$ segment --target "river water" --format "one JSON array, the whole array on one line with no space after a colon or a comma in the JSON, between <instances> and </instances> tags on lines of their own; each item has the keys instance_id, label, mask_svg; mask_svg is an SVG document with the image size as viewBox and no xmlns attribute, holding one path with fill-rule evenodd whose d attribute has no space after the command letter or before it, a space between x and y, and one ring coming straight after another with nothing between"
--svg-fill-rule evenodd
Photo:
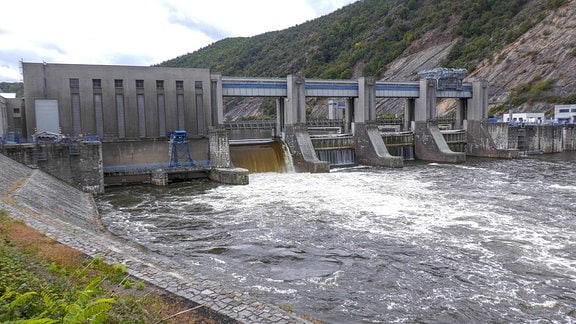
<instances>
[{"instance_id":1,"label":"river water","mask_svg":"<svg viewBox=\"0 0 576 324\"><path fill-rule=\"evenodd\" d=\"M250 175L250 184L246 186L221 185L206 181L173 184L167 187L146 186L111 188L97 198L103 221L110 231L187 264L194 271L208 271L226 286L249 292L262 300L329 323L385 322L415 323L476 323L499 322L563 323L576 321L576 152L542 155L515 160L471 159L462 164L442 164L410 161L401 169L355 167L336 169L324 174L290 173L259 173Z\"/></svg>"}]
</instances>

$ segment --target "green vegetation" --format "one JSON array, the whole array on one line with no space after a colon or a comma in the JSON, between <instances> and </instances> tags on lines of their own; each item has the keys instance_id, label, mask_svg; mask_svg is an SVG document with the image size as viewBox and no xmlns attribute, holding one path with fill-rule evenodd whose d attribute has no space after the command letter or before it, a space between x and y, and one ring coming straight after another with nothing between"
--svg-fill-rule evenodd
<instances>
[{"instance_id":1,"label":"green vegetation","mask_svg":"<svg viewBox=\"0 0 576 324\"><path fill-rule=\"evenodd\" d=\"M17 98L23 97L23 83L21 82L0 82L0 93L16 93Z\"/></svg>"},{"instance_id":2,"label":"green vegetation","mask_svg":"<svg viewBox=\"0 0 576 324\"><path fill-rule=\"evenodd\" d=\"M517 107L526 104L532 104L536 102L543 102L561 104L576 104L576 93L571 94L563 97L550 94L550 90L554 84L554 80L550 79L543 79L540 75L536 75L532 80L527 83L522 83L518 85L510 90L509 101L507 104L503 104L492 107L489 112L489 116L499 116L508 111L510 104L513 107Z\"/></svg>"},{"instance_id":3,"label":"green vegetation","mask_svg":"<svg viewBox=\"0 0 576 324\"><path fill-rule=\"evenodd\" d=\"M530 82L517 85L516 87L512 89L509 97L510 103L514 106L518 106L524 103L532 103L538 101L545 101L554 102L558 99L551 98L546 96L547 90L549 90L553 84L553 80L549 79L543 79L540 75L536 75Z\"/></svg>"},{"instance_id":4,"label":"green vegetation","mask_svg":"<svg viewBox=\"0 0 576 324\"><path fill-rule=\"evenodd\" d=\"M443 63L443 67L466 68L471 71L478 63L517 38L544 18L546 10L552 10L563 4L566 0L547 1L543 0L463 0L459 1L431 0L364 0L349 5L333 13L285 30L267 33L247 38L230 38L219 41L195 52L159 64L164 66L209 68L230 76L264 76L281 77L299 72L310 78L350 78L359 67L363 76L381 76L389 63L400 55L411 45L420 40L429 32L433 32L432 38L445 41L458 40Z\"/></svg>"},{"instance_id":5,"label":"green vegetation","mask_svg":"<svg viewBox=\"0 0 576 324\"><path fill-rule=\"evenodd\" d=\"M167 294L154 286L148 287L142 282L136 283L136 289L132 289L132 279L126 272L126 267L120 264L108 265L100 257L88 258L80 252L58 243L17 221L11 219L5 211L0 210L0 322L37 323L204 323L213 323L218 322L207 314L200 314L187 311L196 308L188 302Z\"/></svg>"}]
</instances>

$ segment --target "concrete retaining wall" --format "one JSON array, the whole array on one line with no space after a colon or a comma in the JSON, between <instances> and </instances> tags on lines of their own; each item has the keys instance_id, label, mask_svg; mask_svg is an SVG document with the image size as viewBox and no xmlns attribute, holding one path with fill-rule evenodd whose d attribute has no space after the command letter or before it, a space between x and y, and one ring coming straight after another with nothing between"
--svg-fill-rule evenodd
<instances>
[{"instance_id":1,"label":"concrete retaining wall","mask_svg":"<svg viewBox=\"0 0 576 324\"><path fill-rule=\"evenodd\" d=\"M521 151L529 152L550 153L556 153L564 151L563 142L563 138L562 125L525 125L523 126L509 126L509 145Z\"/></svg>"},{"instance_id":2,"label":"concrete retaining wall","mask_svg":"<svg viewBox=\"0 0 576 324\"><path fill-rule=\"evenodd\" d=\"M509 145L509 125L506 123L483 123L482 126L490 135L496 149L503 149L505 150L516 147L515 146L511 147ZM469 124L470 126L470 121Z\"/></svg>"},{"instance_id":3,"label":"concrete retaining wall","mask_svg":"<svg viewBox=\"0 0 576 324\"><path fill-rule=\"evenodd\" d=\"M125 141L103 142L102 149L103 163L104 167L111 166L118 166L168 163L170 162L169 150L170 144L169 140L150 140L144 139L136 141ZM192 159L196 161L206 161L210 159L209 154L209 140L206 138L189 140L188 145Z\"/></svg>"},{"instance_id":4,"label":"concrete retaining wall","mask_svg":"<svg viewBox=\"0 0 576 324\"><path fill-rule=\"evenodd\" d=\"M466 154L472 156L498 158L507 158L509 159L518 157L518 151L515 149L508 149L509 143L508 144L509 133L509 126L504 123L483 123L485 122L470 120L467 124L467 139Z\"/></svg>"},{"instance_id":5,"label":"concrete retaining wall","mask_svg":"<svg viewBox=\"0 0 576 324\"><path fill-rule=\"evenodd\" d=\"M566 125L562 130L563 144L564 150L570 151L575 150L576 150L576 129L575 125L571 124L573 125Z\"/></svg>"},{"instance_id":6,"label":"concrete retaining wall","mask_svg":"<svg viewBox=\"0 0 576 324\"><path fill-rule=\"evenodd\" d=\"M70 144L60 143L5 145L2 149L3 154L17 161L26 165L36 167L61 180L85 192L96 193L100 193L104 191L103 171L101 146L99 142L75 142Z\"/></svg>"}]
</instances>

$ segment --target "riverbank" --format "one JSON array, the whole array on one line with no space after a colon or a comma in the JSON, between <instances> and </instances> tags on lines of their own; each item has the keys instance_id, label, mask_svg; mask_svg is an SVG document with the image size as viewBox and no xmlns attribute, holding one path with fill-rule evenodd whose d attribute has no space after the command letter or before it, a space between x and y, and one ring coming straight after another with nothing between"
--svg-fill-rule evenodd
<instances>
[{"instance_id":1,"label":"riverbank","mask_svg":"<svg viewBox=\"0 0 576 324\"><path fill-rule=\"evenodd\" d=\"M0 210L0 276L0 297L1 321L10 321L37 318L50 319L60 319L72 316L69 306L74 304L86 311L94 302L106 306L94 312L105 312L106 322L117 323L128 321L136 323L204 323L208 324L223 323L218 314L213 314L196 304L125 274L123 266L105 264L97 258L88 258L81 252L59 243L51 239L20 221L13 220L5 211ZM25 295L29 296L24 305L13 302ZM86 289L95 279L98 283L94 289ZM41 296L47 296L58 303L47 302ZM82 294L90 297L81 299Z\"/></svg>"},{"instance_id":2,"label":"riverbank","mask_svg":"<svg viewBox=\"0 0 576 324\"><path fill-rule=\"evenodd\" d=\"M265 304L255 299L247 293L224 290L219 284L208 277L199 274L192 277L182 272L184 265L174 260L147 250L137 245L118 238L107 232L99 222L98 212L92 196L82 192L37 169L31 169L0 154L0 167L3 171L0 176L0 208L6 210L13 218L21 220L27 225L63 244L78 250L91 257L100 257L108 264L122 264L131 276L152 284L166 291L218 313L227 321L279 323L310 323L295 315L272 305Z\"/></svg>"}]
</instances>

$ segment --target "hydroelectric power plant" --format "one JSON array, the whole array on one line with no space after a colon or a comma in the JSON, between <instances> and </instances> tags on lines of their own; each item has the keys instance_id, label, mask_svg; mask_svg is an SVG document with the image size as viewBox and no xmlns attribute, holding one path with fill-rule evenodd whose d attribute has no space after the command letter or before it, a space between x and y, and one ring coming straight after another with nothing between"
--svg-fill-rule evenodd
<instances>
[{"instance_id":1,"label":"hydroelectric power plant","mask_svg":"<svg viewBox=\"0 0 576 324\"><path fill-rule=\"evenodd\" d=\"M240 322L307 323L299 314L327 322L573 322L575 269L574 255L575 187L566 180L574 177L575 132L571 125L513 125L487 121L487 84L482 80L464 81L463 70L439 70L422 73L419 81L380 82L366 77L355 80L316 80L293 74L284 78L230 78L202 69L123 67L23 63L25 98L4 101L2 154L0 158L2 207L45 233L90 255L125 264L131 274ZM272 97L276 99L277 121L226 121L223 116L224 97ZM334 116L317 121L307 117L305 99L313 96L338 102ZM405 101L404 117L384 120L376 117L376 100L390 98ZM435 102L443 98L455 100L459 107L453 118L438 118ZM133 183L147 184L128 187L116 185Z\"/></svg>"},{"instance_id":2,"label":"hydroelectric power plant","mask_svg":"<svg viewBox=\"0 0 576 324\"><path fill-rule=\"evenodd\" d=\"M7 100L3 122L3 153L25 164L40 168L88 192L102 193L107 185L145 183L164 185L177 180L207 177L215 181L233 184L246 184L255 161L277 161L280 166L268 166L264 171L293 169L297 172L329 172L330 168L339 165L363 165L400 168L406 159L446 163L462 163L469 156L516 158L519 150L549 153L574 149L573 129L561 126L536 125L533 131L511 127L506 123L487 123L487 104L488 86L484 80L464 81L465 70L439 69L421 72L419 81L384 82L362 77L357 80L323 80L307 79L300 75L290 75L285 78L239 78L225 77L205 69L31 63L23 62L24 98ZM277 120L245 124L224 121L223 100L229 97L263 97L275 100ZM309 120L306 110L306 98L324 98L338 102L337 113L324 120ZM403 100L405 104L403 117L395 120L380 120L376 114L376 101L381 99ZM449 98L456 101L458 106L454 118L446 119L437 117L437 100ZM268 136L234 138L235 133L250 130L268 134ZM172 161L179 150L185 150L187 164ZM181 144L170 137L174 132L182 132Z\"/></svg>"}]
</instances>

